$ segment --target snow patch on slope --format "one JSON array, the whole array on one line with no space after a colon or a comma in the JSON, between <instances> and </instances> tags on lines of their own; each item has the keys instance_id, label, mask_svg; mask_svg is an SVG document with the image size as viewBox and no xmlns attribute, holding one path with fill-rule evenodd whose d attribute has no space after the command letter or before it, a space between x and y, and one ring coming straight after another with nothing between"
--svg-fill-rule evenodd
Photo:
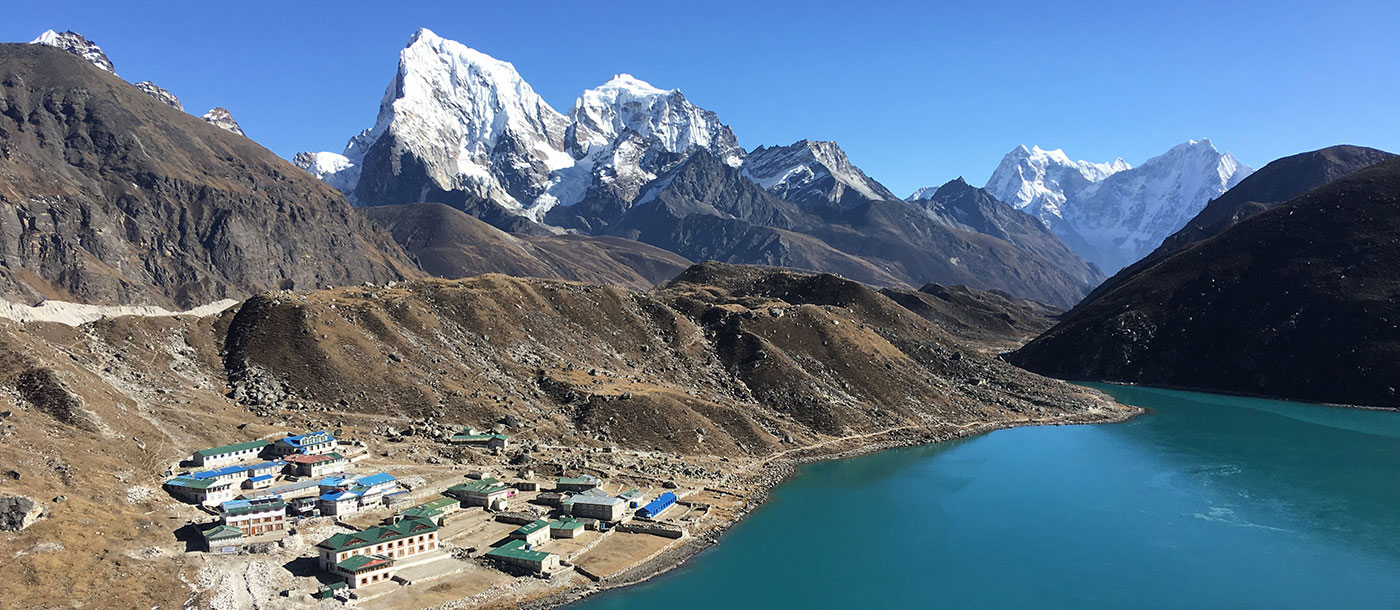
<instances>
[{"instance_id":1,"label":"snow patch on slope","mask_svg":"<svg viewBox=\"0 0 1400 610\"><path fill-rule=\"evenodd\" d=\"M865 174L850 162L846 154L835 142L803 140L788 146L778 147L759 147L745 158L743 166L744 176L778 197L801 204L818 205L864 200L894 200L898 198L882 185Z\"/></svg>"},{"instance_id":2,"label":"snow patch on slope","mask_svg":"<svg viewBox=\"0 0 1400 610\"><path fill-rule=\"evenodd\" d=\"M172 311L156 306L106 306L47 300L35 306L0 300L0 317L19 322L52 322L75 327L102 319L126 316L147 317L164 317L185 316L202 317L217 314L238 304L237 300L225 299L183 311Z\"/></svg>"}]
</instances>

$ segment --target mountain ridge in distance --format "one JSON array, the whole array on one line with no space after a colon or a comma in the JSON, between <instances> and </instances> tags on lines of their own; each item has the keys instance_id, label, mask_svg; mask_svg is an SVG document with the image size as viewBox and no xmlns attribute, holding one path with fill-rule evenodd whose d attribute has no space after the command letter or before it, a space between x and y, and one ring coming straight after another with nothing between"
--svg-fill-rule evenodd
<instances>
[{"instance_id":1,"label":"mountain ridge in distance","mask_svg":"<svg viewBox=\"0 0 1400 610\"><path fill-rule=\"evenodd\" d=\"M1055 327L1005 357L1014 364L1042 374L1069 379L1089 379L1322 402L1400 408L1395 379L1400 376L1400 335L1394 274L1400 256L1400 159L1392 158L1343 176L1239 221L1218 234L1180 248L1066 314ZM1293 172L1270 172L1276 176L1296 181Z\"/></svg>"}]
</instances>

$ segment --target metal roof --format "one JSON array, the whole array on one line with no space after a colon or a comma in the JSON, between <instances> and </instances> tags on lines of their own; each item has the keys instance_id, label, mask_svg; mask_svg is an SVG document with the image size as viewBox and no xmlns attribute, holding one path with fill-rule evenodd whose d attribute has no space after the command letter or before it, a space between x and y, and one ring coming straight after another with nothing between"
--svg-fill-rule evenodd
<instances>
[{"instance_id":1,"label":"metal roof","mask_svg":"<svg viewBox=\"0 0 1400 610\"><path fill-rule=\"evenodd\" d=\"M372 486L395 481L396 478L386 473L378 473L355 479L357 484L365 486Z\"/></svg>"},{"instance_id":2,"label":"metal roof","mask_svg":"<svg viewBox=\"0 0 1400 610\"><path fill-rule=\"evenodd\" d=\"M460 506L460 501L454 498L445 497L441 497L421 504L418 507L433 510L440 510L444 508L455 506Z\"/></svg>"},{"instance_id":3,"label":"metal roof","mask_svg":"<svg viewBox=\"0 0 1400 610\"><path fill-rule=\"evenodd\" d=\"M454 491L486 494L488 495L509 489L507 485L500 483L497 479L491 478L475 481L471 481L450 487L448 491Z\"/></svg>"},{"instance_id":4,"label":"metal roof","mask_svg":"<svg viewBox=\"0 0 1400 610\"><path fill-rule=\"evenodd\" d=\"M638 513L645 517L651 517L658 514L676 502L677 496L671 492L665 492L639 510Z\"/></svg>"},{"instance_id":5,"label":"metal roof","mask_svg":"<svg viewBox=\"0 0 1400 610\"><path fill-rule=\"evenodd\" d=\"M336 441L326 430L285 437L282 441L294 447L301 447L308 444L322 444Z\"/></svg>"},{"instance_id":6,"label":"metal roof","mask_svg":"<svg viewBox=\"0 0 1400 610\"><path fill-rule=\"evenodd\" d=\"M336 551L351 550L385 542L436 531L439 527L430 521L423 519L409 518L390 524L370 527L360 532L336 534L317 544L318 547Z\"/></svg>"},{"instance_id":7,"label":"metal roof","mask_svg":"<svg viewBox=\"0 0 1400 610\"><path fill-rule=\"evenodd\" d=\"M280 499L275 497L249 500L232 500L224 502L220 506L221 511L226 515L235 515L268 511L282 510L286 508L286 503Z\"/></svg>"},{"instance_id":8,"label":"metal roof","mask_svg":"<svg viewBox=\"0 0 1400 610\"><path fill-rule=\"evenodd\" d=\"M487 556L496 557L521 559L539 562L549 557L550 553L525 549L527 545L523 540L516 539L486 553Z\"/></svg>"},{"instance_id":9,"label":"metal roof","mask_svg":"<svg viewBox=\"0 0 1400 610\"><path fill-rule=\"evenodd\" d=\"M357 555L346 559L336 564L341 569L351 572L356 572L363 569L392 565L395 561L388 557L381 555Z\"/></svg>"},{"instance_id":10,"label":"metal roof","mask_svg":"<svg viewBox=\"0 0 1400 610\"><path fill-rule=\"evenodd\" d=\"M238 539L243 537L242 531L238 528L225 525L217 525L217 526L201 532L203 538L210 541Z\"/></svg>"},{"instance_id":11,"label":"metal roof","mask_svg":"<svg viewBox=\"0 0 1400 610\"><path fill-rule=\"evenodd\" d=\"M222 485L232 485L228 482L220 482L213 479L196 479L191 477L183 476L173 478L167 481L166 485L188 489L205 490L211 487Z\"/></svg>"},{"instance_id":12,"label":"metal roof","mask_svg":"<svg viewBox=\"0 0 1400 610\"><path fill-rule=\"evenodd\" d=\"M549 527L550 523L542 519L538 519L530 523L521 526L514 531L513 534L520 535L527 535L538 531L545 528Z\"/></svg>"},{"instance_id":13,"label":"metal roof","mask_svg":"<svg viewBox=\"0 0 1400 610\"><path fill-rule=\"evenodd\" d=\"M608 506L626 502L625 500L612 495L597 488L593 488L573 495L568 501L574 504L606 505Z\"/></svg>"},{"instance_id":14,"label":"metal roof","mask_svg":"<svg viewBox=\"0 0 1400 610\"><path fill-rule=\"evenodd\" d=\"M418 506L401 511L398 515L408 518L416 518L433 519L438 517L443 514L441 510L432 509Z\"/></svg>"},{"instance_id":15,"label":"metal roof","mask_svg":"<svg viewBox=\"0 0 1400 610\"><path fill-rule=\"evenodd\" d=\"M196 454L204 457L208 457L226 454L244 450L264 447L270 444L264 440L255 440L206 449L196 451Z\"/></svg>"},{"instance_id":16,"label":"metal roof","mask_svg":"<svg viewBox=\"0 0 1400 610\"><path fill-rule=\"evenodd\" d=\"M192 478L199 479L215 478L232 475L248 471L275 470L285 467L285 462L277 460L253 464L232 465L214 469L197 472L187 475Z\"/></svg>"},{"instance_id":17,"label":"metal roof","mask_svg":"<svg viewBox=\"0 0 1400 610\"><path fill-rule=\"evenodd\" d=\"M323 454L296 454L288 456L284 459L286 462L298 464L315 464L323 462L331 462L340 461L345 459L341 454L334 452Z\"/></svg>"},{"instance_id":18,"label":"metal roof","mask_svg":"<svg viewBox=\"0 0 1400 610\"><path fill-rule=\"evenodd\" d=\"M319 499L330 502L338 502L350 498L360 497L363 494L350 490L339 490L341 491L329 492L321 495Z\"/></svg>"}]
</instances>

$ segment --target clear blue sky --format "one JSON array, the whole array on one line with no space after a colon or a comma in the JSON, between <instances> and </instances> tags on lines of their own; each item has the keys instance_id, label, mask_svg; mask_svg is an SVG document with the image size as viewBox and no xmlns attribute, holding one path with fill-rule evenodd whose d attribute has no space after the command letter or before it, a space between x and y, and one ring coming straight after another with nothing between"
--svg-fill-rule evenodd
<instances>
[{"instance_id":1,"label":"clear blue sky","mask_svg":"<svg viewBox=\"0 0 1400 610\"><path fill-rule=\"evenodd\" d=\"M1021 143L1064 149L1073 157L1102 162L1120 156L1135 164L1186 139L1207 137L1255 168L1280 156L1342 142L1400 151L1400 2L1342 0L1335 2L1120 2L1096 4L1012 0L939 6L923 2L641 2L230 2L223 3L11 2L0 25L0 39L26 42L46 29L79 31L103 47L127 81L153 80L173 92L197 115L215 105L228 106L251 137L286 158L302 150L340 150L350 136L371 125L403 43L420 26L512 63L552 106L566 112L581 91L624 71L664 88L678 88L732 126L745 148L809 138L837 140L859 166L900 195L962 175L981 185L1006 151Z\"/></svg>"}]
</instances>

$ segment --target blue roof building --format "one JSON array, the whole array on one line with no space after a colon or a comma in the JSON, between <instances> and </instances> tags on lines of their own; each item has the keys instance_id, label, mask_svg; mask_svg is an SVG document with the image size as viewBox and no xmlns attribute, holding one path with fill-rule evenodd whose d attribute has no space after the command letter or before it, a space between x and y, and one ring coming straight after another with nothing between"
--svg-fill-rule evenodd
<instances>
[{"instance_id":1,"label":"blue roof building","mask_svg":"<svg viewBox=\"0 0 1400 610\"><path fill-rule=\"evenodd\" d=\"M293 435L276 441L273 447L273 452L280 455L295 454L318 454L327 453L335 450L339 442L328 432L323 430L299 435Z\"/></svg>"},{"instance_id":2,"label":"blue roof building","mask_svg":"<svg viewBox=\"0 0 1400 610\"><path fill-rule=\"evenodd\" d=\"M378 473L376 474L370 475L357 479L354 483L368 487L379 485L396 481L396 478L386 473Z\"/></svg>"},{"instance_id":3,"label":"blue roof building","mask_svg":"<svg viewBox=\"0 0 1400 610\"><path fill-rule=\"evenodd\" d=\"M671 492L665 492L649 503L645 506L638 510L638 516L645 518L654 518L677 501L677 496Z\"/></svg>"}]
</instances>

